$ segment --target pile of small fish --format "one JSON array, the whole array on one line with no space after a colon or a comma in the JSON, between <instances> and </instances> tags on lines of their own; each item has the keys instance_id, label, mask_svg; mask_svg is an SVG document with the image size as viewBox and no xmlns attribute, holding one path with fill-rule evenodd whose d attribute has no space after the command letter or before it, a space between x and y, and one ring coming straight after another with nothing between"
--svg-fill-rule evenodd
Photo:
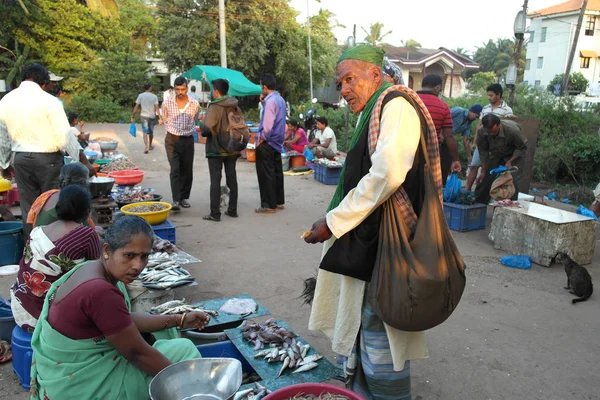
<instances>
[{"instance_id":1,"label":"pile of small fish","mask_svg":"<svg viewBox=\"0 0 600 400\"><path fill-rule=\"evenodd\" d=\"M154 204L138 205L127 209L128 212L137 213L144 213L162 211L168 208L164 205L160 203L152 203Z\"/></svg>"},{"instance_id":2,"label":"pile of small fish","mask_svg":"<svg viewBox=\"0 0 600 400\"><path fill-rule=\"evenodd\" d=\"M151 254L148 258L147 268L158 269L158 270L167 268L175 265L179 265L179 263L171 260L169 252L156 252Z\"/></svg>"},{"instance_id":3,"label":"pile of small fish","mask_svg":"<svg viewBox=\"0 0 600 400\"><path fill-rule=\"evenodd\" d=\"M258 383L259 382L254 382L254 388L246 389L238 391L234 396L232 400L259 400L272 392L266 388Z\"/></svg>"},{"instance_id":4,"label":"pile of small fish","mask_svg":"<svg viewBox=\"0 0 600 400\"><path fill-rule=\"evenodd\" d=\"M312 394L308 394L300 393L285 400L351 400L346 396L338 394L327 393L323 393L318 396Z\"/></svg>"},{"instance_id":5,"label":"pile of small fish","mask_svg":"<svg viewBox=\"0 0 600 400\"><path fill-rule=\"evenodd\" d=\"M100 169L101 171L106 173L109 172L137 169L139 167L132 162L126 159L118 159L104 165Z\"/></svg>"},{"instance_id":6,"label":"pile of small fish","mask_svg":"<svg viewBox=\"0 0 600 400\"><path fill-rule=\"evenodd\" d=\"M172 243L168 240L159 237L155 235L153 243L153 253L150 258L156 254L164 253L168 256L170 254L179 252L178 248Z\"/></svg>"},{"instance_id":7,"label":"pile of small fish","mask_svg":"<svg viewBox=\"0 0 600 400\"><path fill-rule=\"evenodd\" d=\"M342 163L324 158L314 159L314 163L317 164L325 166L329 168L342 168Z\"/></svg>"},{"instance_id":8,"label":"pile of small fish","mask_svg":"<svg viewBox=\"0 0 600 400\"><path fill-rule=\"evenodd\" d=\"M158 306L152 307L150 312L153 314L166 315L177 314L181 314L187 312L196 311L200 311L208 314L214 316L218 316L218 311L202 309L197 306L189 305L185 303L185 299L181 300L174 300L166 302Z\"/></svg>"},{"instance_id":9,"label":"pile of small fish","mask_svg":"<svg viewBox=\"0 0 600 400\"><path fill-rule=\"evenodd\" d=\"M152 267L146 267L140 274L138 278L142 282L145 287L153 289L167 289L176 287L191 283L195 280L188 271L181 267L177 261L166 261ZM153 261L154 264L157 261Z\"/></svg>"},{"instance_id":10,"label":"pile of small fish","mask_svg":"<svg viewBox=\"0 0 600 400\"><path fill-rule=\"evenodd\" d=\"M119 203L132 203L144 201L153 200L154 198L154 189L148 188L142 188L140 187L136 188L132 188L128 187L112 195L114 200Z\"/></svg>"},{"instance_id":11,"label":"pile of small fish","mask_svg":"<svg viewBox=\"0 0 600 400\"><path fill-rule=\"evenodd\" d=\"M316 368L318 365L317 361L323 357L319 354L314 354L307 356L310 349L310 344L303 344L296 340L297 335L293 332L277 325L272 319L262 323L254 323L242 328L242 336L247 340L255 345L254 350L257 351L254 355L255 359L262 357L270 363L282 362L283 364L277 377L281 376L286 369L293 370L293 374L305 372ZM269 344L269 348L264 349L265 344Z\"/></svg>"}]
</instances>

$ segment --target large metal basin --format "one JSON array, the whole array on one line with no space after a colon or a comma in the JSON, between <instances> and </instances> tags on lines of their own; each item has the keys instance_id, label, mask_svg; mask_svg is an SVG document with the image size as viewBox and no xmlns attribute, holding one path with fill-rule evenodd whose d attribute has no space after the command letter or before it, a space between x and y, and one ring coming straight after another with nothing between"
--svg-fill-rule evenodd
<instances>
[{"instance_id":1,"label":"large metal basin","mask_svg":"<svg viewBox=\"0 0 600 400\"><path fill-rule=\"evenodd\" d=\"M239 360L231 358L197 358L199 359L188 360L173 364L160 372L152 379L149 388L150 400L231 400L241 386L242 380L242 366Z\"/></svg>"}]
</instances>

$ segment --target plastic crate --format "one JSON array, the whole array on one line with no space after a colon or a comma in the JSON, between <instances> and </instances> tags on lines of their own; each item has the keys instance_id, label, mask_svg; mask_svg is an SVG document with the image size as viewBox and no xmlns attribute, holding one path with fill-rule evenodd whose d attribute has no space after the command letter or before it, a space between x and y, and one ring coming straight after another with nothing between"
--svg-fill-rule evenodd
<instances>
[{"instance_id":1,"label":"plastic crate","mask_svg":"<svg viewBox=\"0 0 600 400\"><path fill-rule=\"evenodd\" d=\"M242 371L245 373L254 373L255 371L242 354L231 341L223 341L214 343L197 346L197 348L203 358L233 358L239 360L242 365Z\"/></svg>"},{"instance_id":2,"label":"plastic crate","mask_svg":"<svg viewBox=\"0 0 600 400\"><path fill-rule=\"evenodd\" d=\"M486 220L487 206L484 204L477 203L472 205L464 205L444 202L444 212L447 223L451 230L462 232L484 229Z\"/></svg>"},{"instance_id":3,"label":"plastic crate","mask_svg":"<svg viewBox=\"0 0 600 400\"><path fill-rule=\"evenodd\" d=\"M174 244L176 244L176 229L174 225L167 219L162 223L158 225L153 225L152 228L156 236L169 241Z\"/></svg>"},{"instance_id":4,"label":"plastic crate","mask_svg":"<svg viewBox=\"0 0 600 400\"><path fill-rule=\"evenodd\" d=\"M338 184L341 173L341 168L334 168L322 167L323 169L321 182L327 185L336 185Z\"/></svg>"}]
</instances>

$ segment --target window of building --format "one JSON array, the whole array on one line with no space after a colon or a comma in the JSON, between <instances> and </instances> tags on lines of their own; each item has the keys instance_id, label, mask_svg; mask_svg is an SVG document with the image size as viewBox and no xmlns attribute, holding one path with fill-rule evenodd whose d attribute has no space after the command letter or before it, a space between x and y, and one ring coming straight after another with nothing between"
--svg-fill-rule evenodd
<instances>
[{"instance_id":1,"label":"window of building","mask_svg":"<svg viewBox=\"0 0 600 400\"><path fill-rule=\"evenodd\" d=\"M530 69L531 59L526 59L525 70L529 70Z\"/></svg>"},{"instance_id":2,"label":"window of building","mask_svg":"<svg viewBox=\"0 0 600 400\"><path fill-rule=\"evenodd\" d=\"M594 36L596 16L588 15L586 20L585 27L585 35L588 36Z\"/></svg>"},{"instance_id":3,"label":"window of building","mask_svg":"<svg viewBox=\"0 0 600 400\"><path fill-rule=\"evenodd\" d=\"M543 66L544 58L542 57L538 57L537 62L537 67L538 69L543 68Z\"/></svg>"},{"instance_id":4,"label":"window of building","mask_svg":"<svg viewBox=\"0 0 600 400\"><path fill-rule=\"evenodd\" d=\"M546 41L547 27L543 27L541 30L541 35L540 42L544 42Z\"/></svg>"},{"instance_id":5,"label":"window of building","mask_svg":"<svg viewBox=\"0 0 600 400\"><path fill-rule=\"evenodd\" d=\"M526 80L525 79L522 83L523 86L528 86L528 81Z\"/></svg>"},{"instance_id":6,"label":"window of building","mask_svg":"<svg viewBox=\"0 0 600 400\"><path fill-rule=\"evenodd\" d=\"M535 32L536 31L529 31L529 42L532 43L534 42Z\"/></svg>"},{"instance_id":7,"label":"window of building","mask_svg":"<svg viewBox=\"0 0 600 400\"><path fill-rule=\"evenodd\" d=\"M541 81L540 80L536 80L534 84L534 88L540 88L541 84Z\"/></svg>"},{"instance_id":8,"label":"window of building","mask_svg":"<svg viewBox=\"0 0 600 400\"><path fill-rule=\"evenodd\" d=\"M580 57L580 68L585 69L589 68L590 61L590 57Z\"/></svg>"}]
</instances>

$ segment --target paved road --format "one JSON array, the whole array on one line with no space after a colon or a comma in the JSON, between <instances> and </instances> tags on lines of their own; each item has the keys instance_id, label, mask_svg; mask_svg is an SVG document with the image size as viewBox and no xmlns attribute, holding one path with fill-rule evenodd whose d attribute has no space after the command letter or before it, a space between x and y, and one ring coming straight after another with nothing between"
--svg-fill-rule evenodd
<instances>
[{"instance_id":1,"label":"paved road","mask_svg":"<svg viewBox=\"0 0 600 400\"><path fill-rule=\"evenodd\" d=\"M571 296L563 288L566 282L565 274L559 266L548 268L535 266L529 271L509 269L497 262L504 253L494 250L485 230L453 235L468 265L468 284L459 308L447 322L427 333L430 359L412 363L413 398L430 400L497 399L600 399L598 379L600 359L600 310L597 293L587 302L571 305ZM180 246L204 262L190 269L200 285L176 291L178 298L195 301L243 293L250 294L312 342L316 348L332 358L328 340L318 333L307 331L309 309L299 301L303 279L315 273L321 250L320 246L305 245L299 236L323 213L335 188L315 182L312 177L285 177L287 209L274 215L259 216L252 211L258 204L258 189L254 165L241 160L237 165L240 190L239 219L224 218L220 223L204 221L200 217L208 212L208 171L202 145L196 145L195 179L191 201L193 207L172 216ZM157 128L157 149L145 156L141 137L134 139L127 133L128 125L90 124L85 126L95 136L114 136L120 139L119 151L128 154L146 173L144 185L155 188L169 200L168 167L163 144L164 130ZM19 386L9 364L0 365L0 399L25 399L29 396ZM13 278L0 278L0 295L7 298ZM589 270L594 278L600 279L597 256Z\"/></svg>"}]
</instances>

